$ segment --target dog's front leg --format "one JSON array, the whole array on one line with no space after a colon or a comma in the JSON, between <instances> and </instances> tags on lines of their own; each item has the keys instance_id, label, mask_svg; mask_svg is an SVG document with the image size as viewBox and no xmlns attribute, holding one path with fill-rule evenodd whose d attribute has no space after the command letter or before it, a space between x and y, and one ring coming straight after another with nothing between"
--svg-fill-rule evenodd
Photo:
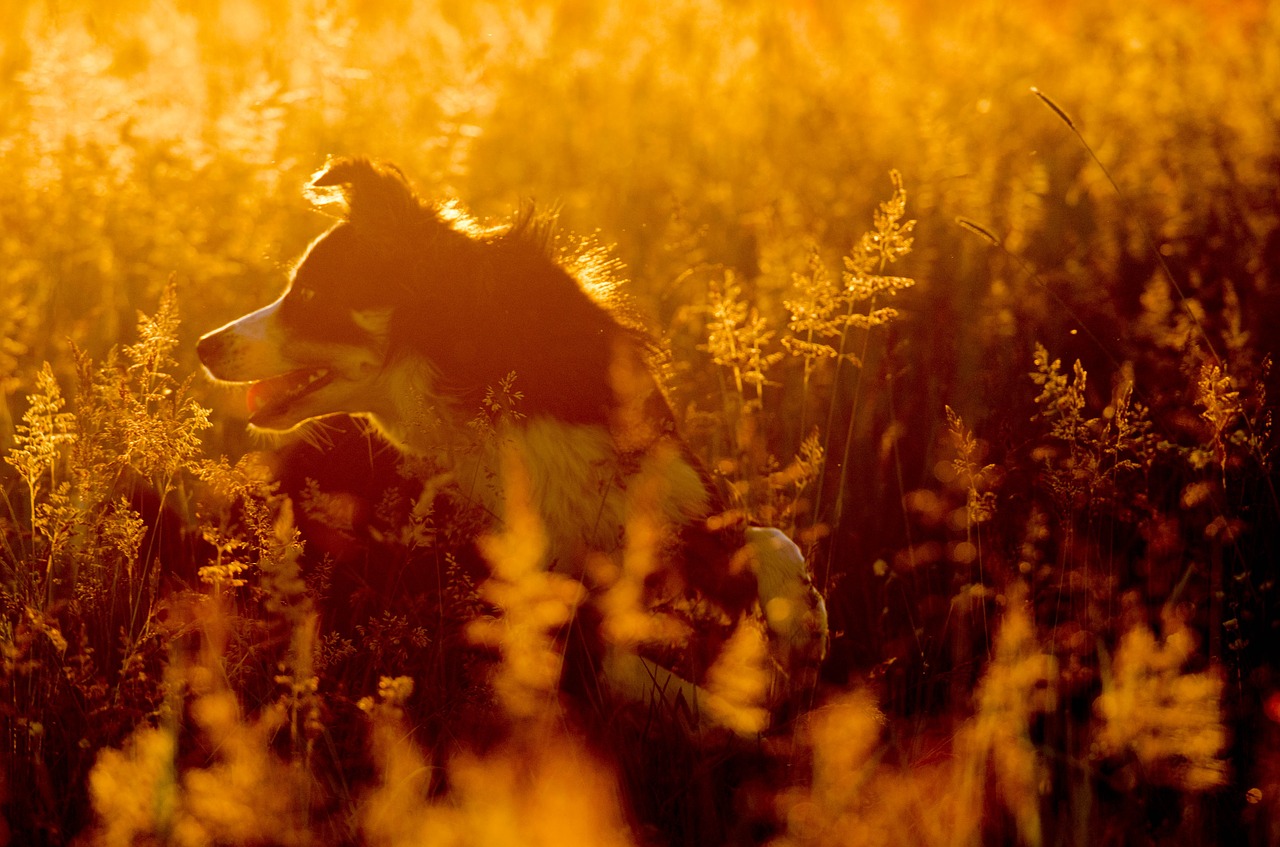
<instances>
[{"instance_id":1,"label":"dog's front leg","mask_svg":"<svg viewBox=\"0 0 1280 847\"><path fill-rule=\"evenodd\" d=\"M742 553L748 557L748 565L757 576L760 606L770 630L776 660L784 673L791 675L799 670L803 674L813 672L826 656L829 644L827 611L822 596L814 586L808 566L798 546L780 530L769 527L749 527L746 531L747 546Z\"/></svg>"}]
</instances>

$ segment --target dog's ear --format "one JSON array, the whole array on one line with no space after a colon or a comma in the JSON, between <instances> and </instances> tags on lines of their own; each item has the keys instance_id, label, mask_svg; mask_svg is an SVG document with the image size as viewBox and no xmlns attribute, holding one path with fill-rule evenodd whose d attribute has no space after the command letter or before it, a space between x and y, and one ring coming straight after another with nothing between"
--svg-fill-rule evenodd
<instances>
[{"instance_id":1,"label":"dog's ear","mask_svg":"<svg viewBox=\"0 0 1280 847\"><path fill-rule=\"evenodd\" d=\"M324 168L314 175L304 194L319 208L326 211L337 205L337 216L358 226L371 226L382 232L390 232L422 219L424 207L404 175L396 166L363 158L330 157Z\"/></svg>"}]
</instances>

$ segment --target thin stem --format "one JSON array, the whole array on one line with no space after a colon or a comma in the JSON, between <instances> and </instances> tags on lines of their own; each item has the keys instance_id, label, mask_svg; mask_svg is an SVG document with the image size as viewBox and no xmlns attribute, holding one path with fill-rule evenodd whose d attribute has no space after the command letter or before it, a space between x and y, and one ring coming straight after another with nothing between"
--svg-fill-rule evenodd
<instances>
[{"instance_id":1,"label":"thin stem","mask_svg":"<svg viewBox=\"0 0 1280 847\"><path fill-rule=\"evenodd\" d=\"M1141 215L1137 214L1109 170L1097 155L1074 122L1060 106L1033 85L1029 90L1058 116L1074 134L1086 151L1102 172L1115 192L1127 216L1135 222L1165 276L1179 298L1180 304L1196 328L1215 362L1221 365L1222 361L1210 339L1193 310L1189 307L1187 298L1158 247L1150 230Z\"/></svg>"},{"instance_id":2,"label":"thin stem","mask_svg":"<svg viewBox=\"0 0 1280 847\"><path fill-rule=\"evenodd\" d=\"M854 385L854 392L848 416L848 421L841 459L840 473L833 514L832 529L832 543L828 544L823 577L823 592L827 591L829 578L834 556L836 533L841 522L844 504L851 450L860 398L866 355L869 348L870 328L864 329L862 350L859 355L859 363ZM873 312L875 304L875 295L868 300L868 316ZM881 272L884 263L882 259Z\"/></svg>"},{"instance_id":3,"label":"thin stem","mask_svg":"<svg viewBox=\"0 0 1280 847\"><path fill-rule=\"evenodd\" d=\"M850 299L844 319L844 326L841 333L840 344L836 357L835 372L832 379L831 398L829 402L827 422L823 430L824 435L823 450L823 457L830 456L831 435L834 425L836 408L839 400L839 392L841 369L845 359L848 335L854 308L854 302ZM821 515L821 509L825 487L822 483L825 478L828 463L824 458L823 471L819 476L814 508L815 519ZM838 521L833 519L833 528ZM826 586L826 580L824 575L824 591Z\"/></svg>"}]
</instances>

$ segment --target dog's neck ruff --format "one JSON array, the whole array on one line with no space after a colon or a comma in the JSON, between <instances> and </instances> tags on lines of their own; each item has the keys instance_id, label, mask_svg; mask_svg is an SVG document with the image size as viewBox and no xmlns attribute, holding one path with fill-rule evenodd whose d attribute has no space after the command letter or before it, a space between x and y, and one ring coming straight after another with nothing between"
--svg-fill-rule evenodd
<instances>
[{"instance_id":1,"label":"dog's neck ruff","mask_svg":"<svg viewBox=\"0 0 1280 847\"><path fill-rule=\"evenodd\" d=\"M387 438L406 453L430 457L451 469L462 499L498 519L503 515L508 456L516 456L529 480L529 491L549 538L548 565L579 576L590 553L615 553L622 544L625 526L643 509L654 513L645 516L671 528L708 518L712 500L701 476L670 439L660 439L643 451L619 451L614 436L606 426L568 423L547 415L476 426L475 411L470 417L433 393L431 368L424 363L404 361L389 369L385 377L394 408L368 416Z\"/></svg>"}]
</instances>

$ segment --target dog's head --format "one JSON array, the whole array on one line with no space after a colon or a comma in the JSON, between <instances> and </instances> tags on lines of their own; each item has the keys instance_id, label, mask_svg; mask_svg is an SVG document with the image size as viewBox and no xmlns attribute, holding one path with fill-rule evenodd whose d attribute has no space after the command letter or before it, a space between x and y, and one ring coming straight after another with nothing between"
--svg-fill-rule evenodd
<instances>
[{"instance_id":1,"label":"dog's head","mask_svg":"<svg viewBox=\"0 0 1280 847\"><path fill-rule=\"evenodd\" d=\"M421 431L425 411L462 425L481 409L484 396L517 371L524 415L551 415L567 423L608 426L626 442L643 441L628 415L644 417L644 434L669 423L669 409L656 416L645 400L657 391L648 366L648 337L620 316L608 298L588 293L562 263L550 236L551 220L528 209L508 224L483 229L455 207L420 200L398 169L363 159L336 159L314 178L307 193L318 206L336 209L339 222L311 245L293 270L288 287L276 301L201 338L197 352L207 371L218 381L246 384L251 425L261 430L287 431L312 418L341 413L368 416L400 447L431 449L434 436Z\"/></svg>"},{"instance_id":2,"label":"dog's head","mask_svg":"<svg viewBox=\"0 0 1280 847\"><path fill-rule=\"evenodd\" d=\"M361 159L333 159L314 179L306 192L318 206L337 206L340 222L312 243L294 268L285 292L270 304L205 335L197 345L198 356L211 376L222 382L248 384L247 401L251 424L261 430L286 431L309 419L337 413L362 413L384 418L394 417L394 396L391 332L396 309L413 283L414 264L408 244L464 238L443 223L434 209L420 201L398 169Z\"/></svg>"}]
</instances>

